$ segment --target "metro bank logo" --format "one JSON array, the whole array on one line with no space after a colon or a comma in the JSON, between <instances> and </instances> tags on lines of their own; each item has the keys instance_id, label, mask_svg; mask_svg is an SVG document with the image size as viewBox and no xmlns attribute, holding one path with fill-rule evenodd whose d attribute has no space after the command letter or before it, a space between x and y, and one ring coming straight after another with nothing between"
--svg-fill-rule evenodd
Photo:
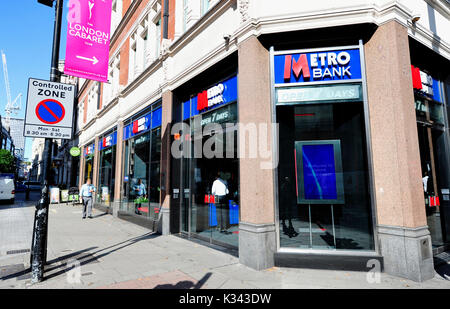
<instances>
[{"instance_id":1,"label":"metro bank logo","mask_svg":"<svg viewBox=\"0 0 450 309\"><path fill-rule=\"evenodd\" d=\"M86 147L85 147L84 151L84 155L87 156L94 154L94 144L92 144L90 145Z\"/></svg>"},{"instance_id":2,"label":"metro bank logo","mask_svg":"<svg viewBox=\"0 0 450 309\"><path fill-rule=\"evenodd\" d=\"M102 146L104 147L108 147L112 145L112 139L113 139L112 135L110 135L108 136L103 138L103 141Z\"/></svg>"},{"instance_id":3,"label":"metro bank logo","mask_svg":"<svg viewBox=\"0 0 450 309\"><path fill-rule=\"evenodd\" d=\"M133 123L132 130L133 134L136 134L141 132L145 130L147 130L147 121L146 117L143 117L139 119L134 121Z\"/></svg>"},{"instance_id":4,"label":"metro bank logo","mask_svg":"<svg viewBox=\"0 0 450 309\"><path fill-rule=\"evenodd\" d=\"M274 56L275 84L296 83L321 82L328 82L338 80L346 80L361 79L361 62L359 49L351 49L347 50L325 51L306 52L304 53L277 55Z\"/></svg>"}]
</instances>

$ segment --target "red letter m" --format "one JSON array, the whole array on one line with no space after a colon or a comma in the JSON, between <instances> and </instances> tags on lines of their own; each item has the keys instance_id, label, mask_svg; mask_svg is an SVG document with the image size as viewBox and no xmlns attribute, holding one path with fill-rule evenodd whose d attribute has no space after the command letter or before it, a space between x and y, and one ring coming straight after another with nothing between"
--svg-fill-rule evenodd
<instances>
[{"instance_id":1,"label":"red letter m","mask_svg":"<svg viewBox=\"0 0 450 309\"><path fill-rule=\"evenodd\" d=\"M292 55L289 55L285 56L285 62L284 79L288 79L289 81L291 74L291 70L293 71L295 76L297 79L299 78L302 71L303 71L303 76L306 80L306 78L310 79L310 74L309 67L306 55L302 54L297 61L294 59L292 59Z\"/></svg>"}]
</instances>

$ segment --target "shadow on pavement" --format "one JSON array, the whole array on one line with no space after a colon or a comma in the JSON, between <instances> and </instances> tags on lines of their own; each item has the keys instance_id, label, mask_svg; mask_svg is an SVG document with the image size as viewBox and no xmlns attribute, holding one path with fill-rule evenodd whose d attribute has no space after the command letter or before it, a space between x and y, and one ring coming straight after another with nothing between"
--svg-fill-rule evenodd
<instances>
[{"instance_id":1,"label":"shadow on pavement","mask_svg":"<svg viewBox=\"0 0 450 309\"><path fill-rule=\"evenodd\" d=\"M91 247L58 257L47 262L44 271L44 281L62 275L74 268L67 265L73 265L73 261L77 261L80 267L81 266L91 263L99 263L98 259L105 256L141 241L155 238L159 236L154 232L150 232L143 235L129 239L99 250L93 252L89 252L99 247ZM31 272L31 267L26 269L0 278L0 280L6 280L23 276Z\"/></svg>"},{"instance_id":2,"label":"shadow on pavement","mask_svg":"<svg viewBox=\"0 0 450 309\"><path fill-rule=\"evenodd\" d=\"M76 258L74 254L70 254L65 256L60 257L57 259L66 263L62 263L48 270L45 270L46 273L60 268L61 270L55 273L49 274L43 280L47 280L61 275L71 270L74 267L67 267L68 263L66 262L71 262L75 260L79 263L79 267L91 263L99 263L98 259L105 256L141 241L155 238L160 236L153 232L150 232L143 235L129 239L125 241L118 243L103 249L98 250L94 252L90 252ZM86 249L81 251L83 253L88 251L91 249Z\"/></svg>"},{"instance_id":3,"label":"shadow on pavement","mask_svg":"<svg viewBox=\"0 0 450 309\"><path fill-rule=\"evenodd\" d=\"M103 213L92 217L94 218L98 218L109 214L108 212L105 212Z\"/></svg>"},{"instance_id":4,"label":"shadow on pavement","mask_svg":"<svg viewBox=\"0 0 450 309\"><path fill-rule=\"evenodd\" d=\"M207 281L207 280L211 277L212 273L206 273L204 277L195 284L191 281L186 281L188 280L178 282L174 285L172 284L168 284L158 285L153 289L200 289Z\"/></svg>"}]
</instances>

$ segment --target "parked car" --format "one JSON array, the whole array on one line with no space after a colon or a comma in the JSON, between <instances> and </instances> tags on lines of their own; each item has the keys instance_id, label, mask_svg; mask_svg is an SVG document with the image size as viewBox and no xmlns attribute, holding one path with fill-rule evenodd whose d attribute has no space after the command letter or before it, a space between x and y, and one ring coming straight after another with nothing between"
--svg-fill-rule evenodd
<instances>
[{"instance_id":1,"label":"parked car","mask_svg":"<svg viewBox=\"0 0 450 309\"><path fill-rule=\"evenodd\" d=\"M41 190L41 184L40 182L32 181L25 181L24 184L29 190Z\"/></svg>"},{"instance_id":2,"label":"parked car","mask_svg":"<svg viewBox=\"0 0 450 309\"><path fill-rule=\"evenodd\" d=\"M15 190L14 179L14 175L6 174L0 174L0 200L4 201L5 200L9 201L10 203L14 203L15 199Z\"/></svg>"}]
</instances>

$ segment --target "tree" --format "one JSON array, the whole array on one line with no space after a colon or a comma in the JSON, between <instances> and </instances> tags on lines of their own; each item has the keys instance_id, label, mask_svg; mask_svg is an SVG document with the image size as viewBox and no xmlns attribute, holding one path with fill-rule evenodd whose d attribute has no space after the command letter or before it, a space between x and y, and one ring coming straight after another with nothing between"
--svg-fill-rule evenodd
<instances>
[{"instance_id":1,"label":"tree","mask_svg":"<svg viewBox=\"0 0 450 309\"><path fill-rule=\"evenodd\" d=\"M10 151L4 149L0 149L0 173L14 173L16 168L15 165L15 160L14 156L10 153Z\"/></svg>"}]
</instances>

